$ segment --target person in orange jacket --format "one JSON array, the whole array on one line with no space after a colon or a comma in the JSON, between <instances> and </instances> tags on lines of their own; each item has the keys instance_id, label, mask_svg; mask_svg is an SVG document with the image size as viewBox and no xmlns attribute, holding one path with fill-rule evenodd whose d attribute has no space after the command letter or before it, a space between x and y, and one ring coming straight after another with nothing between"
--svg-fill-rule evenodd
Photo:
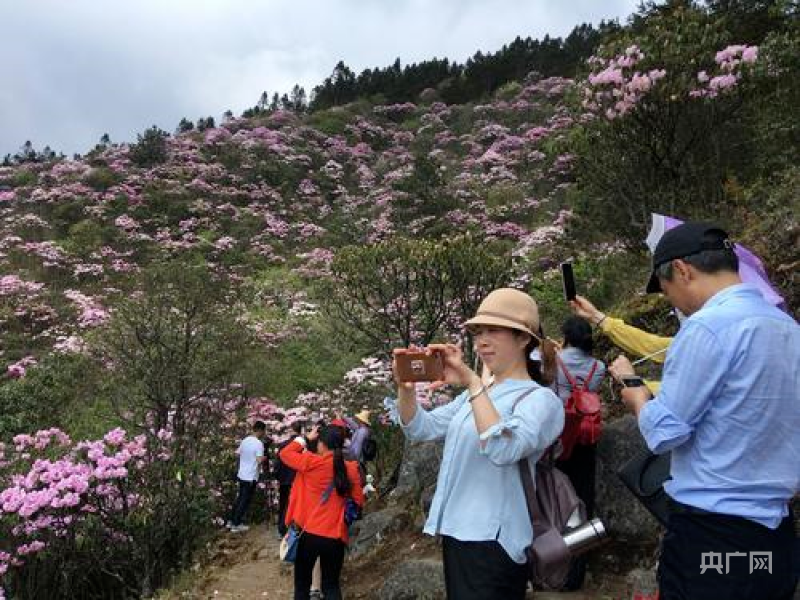
<instances>
[{"instance_id":1,"label":"person in orange jacket","mask_svg":"<svg viewBox=\"0 0 800 600\"><path fill-rule=\"evenodd\" d=\"M292 523L302 532L298 543L294 577L295 590L294 595L295 600L309 600L314 565L319 557L322 573L322 592L326 600L340 600L342 596L339 581L348 539L348 525L345 521L345 511L347 500L352 499L359 507L363 507L364 499L357 462L345 461L343 451L344 439L341 428L331 426L313 427L305 438L298 437L280 451L280 459L289 467L296 471L285 522L287 526ZM306 449L306 442L317 442L317 450L313 452Z\"/></svg>"}]
</instances>

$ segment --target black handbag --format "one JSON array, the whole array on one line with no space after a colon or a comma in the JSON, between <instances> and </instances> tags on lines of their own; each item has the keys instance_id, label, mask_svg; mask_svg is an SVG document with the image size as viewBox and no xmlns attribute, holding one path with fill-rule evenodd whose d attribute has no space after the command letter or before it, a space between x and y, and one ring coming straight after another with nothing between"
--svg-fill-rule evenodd
<instances>
[{"instance_id":1,"label":"black handbag","mask_svg":"<svg viewBox=\"0 0 800 600\"><path fill-rule=\"evenodd\" d=\"M671 454L667 453L658 455L645 448L627 461L619 470L617 474L624 484L645 507L662 525L666 526L669 514L668 495L664 489L664 484L670 477Z\"/></svg>"}]
</instances>

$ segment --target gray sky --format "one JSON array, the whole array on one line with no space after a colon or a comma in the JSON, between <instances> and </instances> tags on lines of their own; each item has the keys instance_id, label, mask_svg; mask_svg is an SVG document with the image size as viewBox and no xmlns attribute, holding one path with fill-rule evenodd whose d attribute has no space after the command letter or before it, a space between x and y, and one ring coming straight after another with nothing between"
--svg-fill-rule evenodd
<instances>
[{"instance_id":1,"label":"gray sky","mask_svg":"<svg viewBox=\"0 0 800 600\"><path fill-rule=\"evenodd\" d=\"M564 36L579 22L599 23L601 19L625 18L636 9L636 0L362 0L0 0L0 156L16 152L27 139L40 151L45 145L68 154L88 151L106 131L114 142L129 141L152 124L172 132L182 117L218 116L229 108L237 115L255 104L263 91L287 93L296 82L309 90L329 74L340 59L358 73L364 68L390 65L397 56L405 64L442 56L461 62L478 50L495 51L518 35L523 37Z\"/></svg>"}]
</instances>

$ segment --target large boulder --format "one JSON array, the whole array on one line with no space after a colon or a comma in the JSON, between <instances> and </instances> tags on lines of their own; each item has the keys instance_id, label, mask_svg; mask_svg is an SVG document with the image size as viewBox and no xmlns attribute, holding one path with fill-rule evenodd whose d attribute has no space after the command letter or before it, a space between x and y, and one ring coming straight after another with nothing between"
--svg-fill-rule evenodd
<instances>
[{"instance_id":1,"label":"large boulder","mask_svg":"<svg viewBox=\"0 0 800 600\"><path fill-rule=\"evenodd\" d=\"M443 451L443 442L413 442L406 439L397 484L389 496L393 501L408 500L419 501L423 491L435 486Z\"/></svg>"},{"instance_id":2,"label":"large boulder","mask_svg":"<svg viewBox=\"0 0 800 600\"><path fill-rule=\"evenodd\" d=\"M445 588L442 561L434 560L411 560L399 564L385 581L377 596L383 600L437 600L445 598Z\"/></svg>"},{"instance_id":3,"label":"large boulder","mask_svg":"<svg viewBox=\"0 0 800 600\"><path fill-rule=\"evenodd\" d=\"M393 506L382 510L366 514L362 520L356 522L349 548L349 556L354 559L362 556L376 547L389 536L410 526L410 517L408 511L400 506Z\"/></svg>"},{"instance_id":4,"label":"large boulder","mask_svg":"<svg viewBox=\"0 0 800 600\"><path fill-rule=\"evenodd\" d=\"M663 529L658 522L625 486L616 474L619 469L627 460L646 447L635 418L631 415L626 415L606 425L597 450L597 488L596 503L598 515L603 521L610 532L616 539L628 543L652 543L658 539Z\"/></svg>"}]
</instances>

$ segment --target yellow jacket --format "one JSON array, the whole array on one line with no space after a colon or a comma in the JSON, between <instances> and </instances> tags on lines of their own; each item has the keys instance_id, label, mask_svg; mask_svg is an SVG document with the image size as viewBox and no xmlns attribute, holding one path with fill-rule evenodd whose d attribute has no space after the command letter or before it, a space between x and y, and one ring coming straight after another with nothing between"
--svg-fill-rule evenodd
<instances>
[{"instance_id":1,"label":"yellow jacket","mask_svg":"<svg viewBox=\"0 0 800 600\"><path fill-rule=\"evenodd\" d=\"M668 347L674 338L655 335L625 323L622 319L605 317L600 324L600 328L611 340L614 344L633 354L640 356L647 356ZM660 381L645 380L646 385L654 395L658 393L660 386ZM666 353L653 355L651 360L662 364L666 357Z\"/></svg>"}]
</instances>

